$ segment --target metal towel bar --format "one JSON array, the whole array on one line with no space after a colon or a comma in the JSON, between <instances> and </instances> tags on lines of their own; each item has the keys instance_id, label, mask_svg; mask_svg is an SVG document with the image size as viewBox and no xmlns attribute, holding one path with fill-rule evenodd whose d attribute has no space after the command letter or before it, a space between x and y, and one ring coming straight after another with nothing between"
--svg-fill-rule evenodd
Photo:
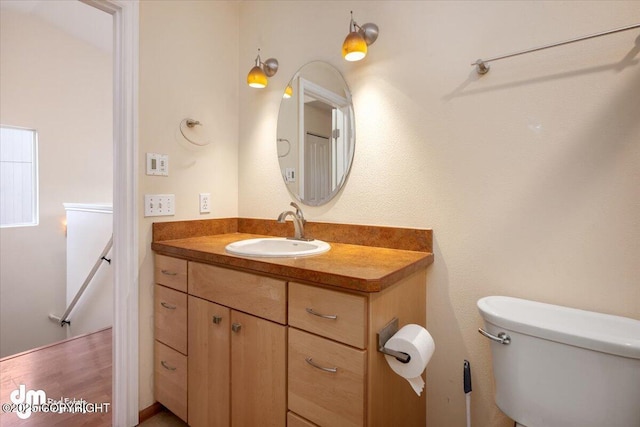
<instances>
[{"instance_id":1,"label":"metal towel bar","mask_svg":"<svg viewBox=\"0 0 640 427\"><path fill-rule=\"evenodd\" d=\"M598 37L611 34L629 30L636 28L640 28L640 23L615 29L589 35L580 37L565 41L542 46L517 52L509 54L498 56L488 59L479 59L470 64L476 66L476 70L478 74L486 74L490 68L488 63L495 61L528 53L572 43Z\"/></svg>"}]
</instances>

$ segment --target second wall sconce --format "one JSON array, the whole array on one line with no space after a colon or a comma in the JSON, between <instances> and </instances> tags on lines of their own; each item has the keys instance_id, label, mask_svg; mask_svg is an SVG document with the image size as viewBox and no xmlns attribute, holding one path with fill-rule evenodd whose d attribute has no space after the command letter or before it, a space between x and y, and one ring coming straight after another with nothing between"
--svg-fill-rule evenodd
<instances>
[{"instance_id":1,"label":"second wall sconce","mask_svg":"<svg viewBox=\"0 0 640 427\"><path fill-rule=\"evenodd\" d=\"M283 98L288 99L292 97L293 93L293 89L291 85L291 83L289 83L285 89L284 93L283 94Z\"/></svg>"},{"instance_id":2,"label":"second wall sconce","mask_svg":"<svg viewBox=\"0 0 640 427\"><path fill-rule=\"evenodd\" d=\"M268 82L268 77L275 75L278 69L278 61L274 58L270 58L263 62L260 57L260 49L258 49L258 54L255 61L255 66L250 71L247 77L247 84L252 87L257 88L263 88L267 86Z\"/></svg>"},{"instance_id":3,"label":"second wall sconce","mask_svg":"<svg viewBox=\"0 0 640 427\"><path fill-rule=\"evenodd\" d=\"M351 10L351 18L349 28L349 33L344 42L342 48L342 55L346 61L358 61L362 59L366 56L368 48L367 47L375 42L379 33L379 29L377 25L372 23L367 23L360 26L353 20L353 13Z\"/></svg>"}]
</instances>

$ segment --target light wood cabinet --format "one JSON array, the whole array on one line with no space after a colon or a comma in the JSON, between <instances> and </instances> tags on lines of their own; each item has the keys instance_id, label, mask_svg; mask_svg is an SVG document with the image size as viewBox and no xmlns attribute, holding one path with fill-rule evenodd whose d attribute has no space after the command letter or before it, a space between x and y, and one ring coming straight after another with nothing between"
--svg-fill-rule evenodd
<instances>
[{"instance_id":1,"label":"light wood cabinet","mask_svg":"<svg viewBox=\"0 0 640 427\"><path fill-rule=\"evenodd\" d=\"M156 399L176 415L187 422L187 357L179 352L155 340L154 353L154 365L155 383L154 390Z\"/></svg>"},{"instance_id":2,"label":"light wood cabinet","mask_svg":"<svg viewBox=\"0 0 640 427\"><path fill-rule=\"evenodd\" d=\"M318 426L314 424L305 419L290 411L287 414L287 427L316 427Z\"/></svg>"},{"instance_id":3,"label":"light wood cabinet","mask_svg":"<svg viewBox=\"0 0 640 427\"><path fill-rule=\"evenodd\" d=\"M231 309L193 296L189 296L188 336L189 348L189 374L188 387L189 397L188 404L189 422L191 426L230 426L230 395L229 391L230 377L230 345Z\"/></svg>"},{"instance_id":4,"label":"light wood cabinet","mask_svg":"<svg viewBox=\"0 0 640 427\"><path fill-rule=\"evenodd\" d=\"M421 270L380 292L366 293L293 282L221 267L156 255L156 362L155 381L156 399L192 426L223 427L265 426L272 427L387 427L393 425L423 427L426 423L425 397L416 395L407 382L389 368L383 354L377 351L377 332L396 316L401 326L409 323L426 324L426 272ZM162 366L171 361L170 370Z\"/></svg>"},{"instance_id":5,"label":"light wood cabinet","mask_svg":"<svg viewBox=\"0 0 640 427\"><path fill-rule=\"evenodd\" d=\"M251 315L233 310L231 314L232 319L231 354L231 400L232 426L250 426L283 427L286 422L286 327Z\"/></svg>"},{"instance_id":6,"label":"light wood cabinet","mask_svg":"<svg viewBox=\"0 0 640 427\"><path fill-rule=\"evenodd\" d=\"M321 426L344 427L364 426L365 416L365 394L366 352L352 347L305 332L290 327L289 334L288 361L288 405L290 410Z\"/></svg>"},{"instance_id":7,"label":"light wood cabinet","mask_svg":"<svg viewBox=\"0 0 640 427\"><path fill-rule=\"evenodd\" d=\"M366 347L366 329L367 324L366 311L367 302L365 296L356 294L348 293L292 282L289 286L289 324L299 329L305 330L361 349Z\"/></svg>"},{"instance_id":8,"label":"light wood cabinet","mask_svg":"<svg viewBox=\"0 0 640 427\"><path fill-rule=\"evenodd\" d=\"M189 372L188 391L189 425L194 426L284 426L286 414L286 327L194 296L189 296Z\"/></svg>"},{"instance_id":9,"label":"light wood cabinet","mask_svg":"<svg viewBox=\"0 0 640 427\"><path fill-rule=\"evenodd\" d=\"M154 391L156 400L161 403L184 421L188 421L187 400L188 369L187 354L187 297L186 293L187 285L187 261L156 254L154 276L156 284L154 288L154 332L155 336L154 353Z\"/></svg>"},{"instance_id":10,"label":"light wood cabinet","mask_svg":"<svg viewBox=\"0 0 640 427\"><path fill-rule=\"evenodd\" d=\"M424 325L426 321L426 273L419 271L381 292L369 293L344 292L322 287L290 282L289 287L288 395L291 425L317 425L323 427L357 426L378 427L398 426L423 427L426 423L426 395L417 396L406 381L391 370L382 353L378 352L377 332L396 316L400 325L412 323Z\"/></svg>"},{"instance_id":11,"label":"light wood cabinet","mask_svg":"<svg viewBox=\"0 0 640 427\"><path fill-rule=\"evenodd\" d=\"M200 263L190 262L188 268L189 279L188 284L188 291L190 295L194 295L208 300L282 324L286 324L287 292L286 282L264 276L243 272Z\"/></svg>"},{"instance_id":12,"label":"light wood cabinet","mask_svg":"<svg viewBox=\"0 0 640 427\"><path fill-rule=\"evenodd\" d=\"M155 283L169 287L182 292L187 292L187 261L158 254L155 254L154 273Z\"/></svg>"},{"instance_id":13,"label":"light wood cabinet","mask_svg":"<svg viewBox=\"0 0 640 427\"><path fill-rule=\"evenodd\" d=\"M187 336L185 332L187 331L187 294L159 285L155 285L154 296L155 306L154 327L155 339L176 350L186 355L187 353Z\"/></svg>"},{"instance_id":14,"label":"light wood cabinet","mask_svg":"<svg viewBox=\"0 0 640 427\"><path fill-rule=\"evenodd\" d=\"M283 427L286 423L286 282L266 277L199 263L189 262L188 269L189 312L188 316L189 366L189 421L191 426L262 426Z\"/></svg>"}]
</instances>

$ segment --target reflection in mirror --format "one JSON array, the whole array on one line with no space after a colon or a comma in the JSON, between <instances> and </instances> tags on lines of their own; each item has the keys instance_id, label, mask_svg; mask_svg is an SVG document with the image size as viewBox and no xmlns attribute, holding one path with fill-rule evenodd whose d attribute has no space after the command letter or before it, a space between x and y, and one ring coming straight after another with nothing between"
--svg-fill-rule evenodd
<instances>
[{"instance_id":1,"label":"reflection in mirror","mask_svg":"<svg viewBox=\"0 0 640 427\"><path fill-rule=\"evenodd\" d=\"M280 170L287 188L296 199L307 205L316 206L325 204L335 196L346 182L353 158L355 145L355 123L350 91L339 71L329 64L319 61L314 61L302 67L293 77L286 87L279 111L277 131L277 148Z\"/></svg>"}]
</instances>

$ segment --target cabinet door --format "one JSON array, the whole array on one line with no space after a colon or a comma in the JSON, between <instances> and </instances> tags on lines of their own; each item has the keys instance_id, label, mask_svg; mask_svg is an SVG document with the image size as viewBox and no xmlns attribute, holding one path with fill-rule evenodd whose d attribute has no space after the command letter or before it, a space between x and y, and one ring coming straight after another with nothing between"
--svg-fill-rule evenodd
<instances>
[{"instance_id":1,"label":"cabinet door","mask_svg":"<svg viewBox=\"0 0 640 427\"><path fill-rule=\"evenodd\" d=\"M286 327L275 323L236 311L232 311L231 361L232 371L231 391L232 399L232 427L270 426L275 427L285 427L286 420Z\"/></svg>"},{"instance_id":2,"label":"cabinet door","mask_svg":"<svg viewBox=\"0 0 640 427\"><path fill-rule=\"evenodd\" d=\"M228 427L230 420L230 396L229 392L230 370L229 352L231 320L230 309L189 295L188 307L188 404L189 424L194 427L202 426L209 427Z\"/></svg>"}]
</instances>

